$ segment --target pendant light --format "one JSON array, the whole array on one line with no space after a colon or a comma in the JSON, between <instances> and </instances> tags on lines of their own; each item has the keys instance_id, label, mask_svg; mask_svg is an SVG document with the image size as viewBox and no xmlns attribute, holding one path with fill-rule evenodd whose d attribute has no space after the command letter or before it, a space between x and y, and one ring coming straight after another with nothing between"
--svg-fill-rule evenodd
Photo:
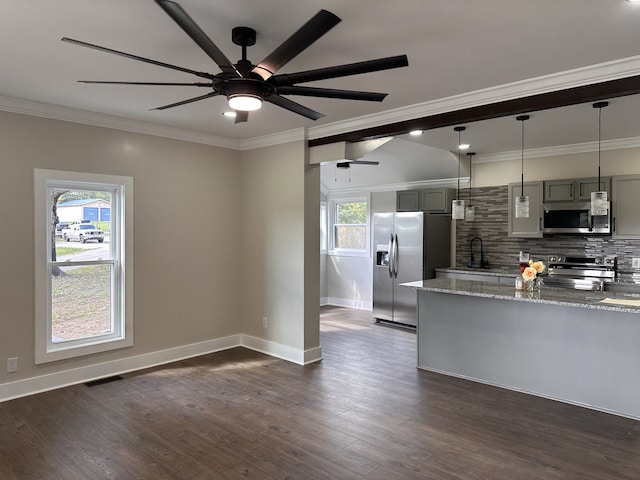
<instances>
[{"instance_id":1,"label":"pendant light","mask_svg":"<svg viewBox=\"0 0 640 480\"><path fill-rule=\"evenodd\" d=\"M521 195L516 197L515 198L515 218L529 218L529 197L524 195L524 122L531 117L528 115L522 115L515 118L521 122Z\"/></svg>"},{"instance_id":2,"label":"pendant light","mask_svg":"<svg viewBox=\"0 0 640 480\"><path fill-rule=\"evenodd\" d=\"M471 222L475 221L475 206L472 205L472 158L475 154L475 152L468 152L467 155L469 159L469 203L466 207L465 212L465 219L467 222Z\"/></svg>"},{"instance_id":3,"label":"pendant light","mask_svg":"<svg viewBox=\"0 0 640 480\"><path fill-rule=\"evenodd\" d=\"M454 131L458 132L458 172L457 181L456 198L452 202L452 219L457 220L464 219L465 213L465 207L464 200L459 199L460 181L460 164L461 160L460 156L461 148L461 132L467 128L463 126L454 127Z\"/></svg>"},{"instance_id":4,"label":"pendant light","mask_svg":"<svg viewBox=\"0 0 640 480\"><path fill-rule=\"evenodd\" d=\"M597 102L592 105L593 107L598 109L598 185L598 191L591 192L591 199L590 212L592 216L600 216L607 215L608 211L608 204L607 191L601 190L601 172L600 168L601 152L601 124L602 108L607 107L609 103L604 101L602 102Z\"/></svg>"}]
</instances>

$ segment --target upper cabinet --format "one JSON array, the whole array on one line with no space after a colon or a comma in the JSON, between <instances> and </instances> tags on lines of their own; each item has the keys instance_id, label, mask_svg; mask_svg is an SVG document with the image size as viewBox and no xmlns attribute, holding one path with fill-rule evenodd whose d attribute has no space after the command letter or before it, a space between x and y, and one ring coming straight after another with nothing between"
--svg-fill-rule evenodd
<instances>
[{"instance_id":1,"label":"upper cabinet","mask_svg":"<svg viewBox=\"0 0 640 480\"><path fill-rule=\"evenodd\" d=\"M631 175L633 176L614 177L612 183L612 214L613 232L612 236L615 238L636 239L640 238L640 175Z\"/></svg>"},{"instance_id":2,"label":"upper cabinet","mask_svg":"<svg viewBox=\"0 0 640 480\"><path fill-rule=\"evenodd\" d=\"M611 191L611 178L607 177L602 177L599 186L597 177L592 178L586 178L574 180L573 179L544 181L544 203L553 202L584 201L590 201L590 196L593 191Z\"/></svg>"},{"instance_id":3,"label":"upper cabinet","mask_svg":"<svg viewBox=\"0 0 640 480\"><path fill-rule=\"evenodd\" d=\"M455 198L455 189L446 187L440 187L438 188L431 188L425 189L400 191L396 192L396 210L400 212L407 211L423 211L431 213L450 213L452 200Z\"/></svg>"},{"instance_id":4,"label":"upper cabinet","mask_svg":"<svg viewBox=\"0 0 640 480\"><path fill-rule=\"evenodd\" d=\"M401 191L396 191L396 211L401 212L419 211L420 191L418 190L405 190Z\"/></svg>"},{"instance_id":5,"label":"upper cabinet","mask_svg":"<svg viewBox=\"0 0 640 480\"><path fill-rule=\"evenodd\" d=\"M538 238L542 237L542 210L543 188L543 182L524 182L524 195L529 197L529 218L515 218L515 198L521 195L521 183L508 184L508 236L512 237L527 238Z\"/></svg>"}]
</instances>

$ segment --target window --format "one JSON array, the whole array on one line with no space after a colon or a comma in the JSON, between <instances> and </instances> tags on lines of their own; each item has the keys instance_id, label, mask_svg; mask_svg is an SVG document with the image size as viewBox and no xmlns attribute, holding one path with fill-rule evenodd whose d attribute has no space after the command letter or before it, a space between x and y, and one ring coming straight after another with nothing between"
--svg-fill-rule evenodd
<instances>
[{"instance_id":1,"label":"window","mask_svg":"<svg viewBox=\"0 0 640 480\"><path fill-rule=\"evenodd\" d=\"M327 229L328 224L327 205L327 201L321 201L320 204L320 254L326 254L328 249L327 244L328 244Z\"/></svg>"},{"instance_id":2,"label":"window","mask_svg":"<svg viewBox=\"0 0 640 480\"><path fill-rule=\"evenodd\" d=\"M133 345L133 296L132 219L133 179L126 177L35 169L34 173L35 203L35 238L36 312L35 327L36 363L44 363Z\"/></svg>"},{"instance_id":3,"label":"window","mask_svg":"<svg viewBox=\"0 0 640 480\"><path fill-rule=\"evenodd\" d=\"M332 227L331 238L331 249L333 254L357 256L365 256L369 254L368 198L351 198L347 199L332 199L331 222Z\"/></svg>"}]
</instances>

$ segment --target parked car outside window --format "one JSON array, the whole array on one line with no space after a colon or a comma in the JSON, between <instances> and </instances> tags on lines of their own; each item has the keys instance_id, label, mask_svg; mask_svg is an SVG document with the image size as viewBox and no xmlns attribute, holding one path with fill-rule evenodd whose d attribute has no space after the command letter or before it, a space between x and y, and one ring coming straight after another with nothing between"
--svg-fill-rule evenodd
<instances>
[{"instance_id":1,"label":"parked car outside window","mask_svg":"<svg viewBox=\"0 0 640 480\"><path fill-rule=\"evenodd\" d=\"M75 224L70 226L62 231L62 236L65 241L76 240L85 243L91 240L95 240L101 244L104 240L104 232L93 225L89 223L83 223L81 224Z\"/></svg>"}]
</instances>

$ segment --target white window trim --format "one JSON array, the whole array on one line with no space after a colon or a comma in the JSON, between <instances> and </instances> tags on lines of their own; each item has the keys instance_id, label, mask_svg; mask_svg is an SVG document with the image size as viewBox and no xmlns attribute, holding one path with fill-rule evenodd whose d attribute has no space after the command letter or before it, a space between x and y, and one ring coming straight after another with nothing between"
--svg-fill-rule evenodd
<instances>
[{"instance_id":1,"label":"white window trim","mask_svg":"<svg viewBox=\"0 0 640 480\"><path fill-rule=\"evenodd\" d=\"M34 169L34 195L35 207L34 216L35 250L34 254L35 268L35 363L38 364L87 355L133 346L133 177L38 169ZM51 308L50 297L50 250L49 246L51 231L49 185L66 185L77 188L103 190L107 188L115 188L121 193L115 197L112 206L112 219L119 216L121 223L113 222L111 236L121 241L112 243L112 249L120 245L120 251L113 251L113 257L119 259L113 273L119 276L119 291L120 299L118 316L124 320L120 328L116 328L114 334L58 344L51 342L50 319ZM111 263L97 261L96 264Z\"/></svg>"},{"instance_id":2,"label":"white window trim","mask_svg":"<svg viewBox=\"0 0 640 480\"><path fill-rule=\"evenodd\" d=\"M327 228L329 255L338 256L363 257L371 257L370 223L370 210L371 206L370 197L370 193L345 196L337 196L328 198L328 226ZM366 248L361 250L355 249L335 248L335 240L333 232L333 228L336 218L336 203L342 203L344 202L366 202L367 208L366 215L365 242Z\"/></svg>"},{"instance_id":3,"label":"white window trim","mask_svg":"<svg viewBox=\"0 0 640 480\"><path fill-rule=\"evenodd\" d=\"M329 221L328 206L327 201L320 201L320 231L321 235L320 248L320 254L328 254L329 236Z\"/></svg>"}]
</instances>

